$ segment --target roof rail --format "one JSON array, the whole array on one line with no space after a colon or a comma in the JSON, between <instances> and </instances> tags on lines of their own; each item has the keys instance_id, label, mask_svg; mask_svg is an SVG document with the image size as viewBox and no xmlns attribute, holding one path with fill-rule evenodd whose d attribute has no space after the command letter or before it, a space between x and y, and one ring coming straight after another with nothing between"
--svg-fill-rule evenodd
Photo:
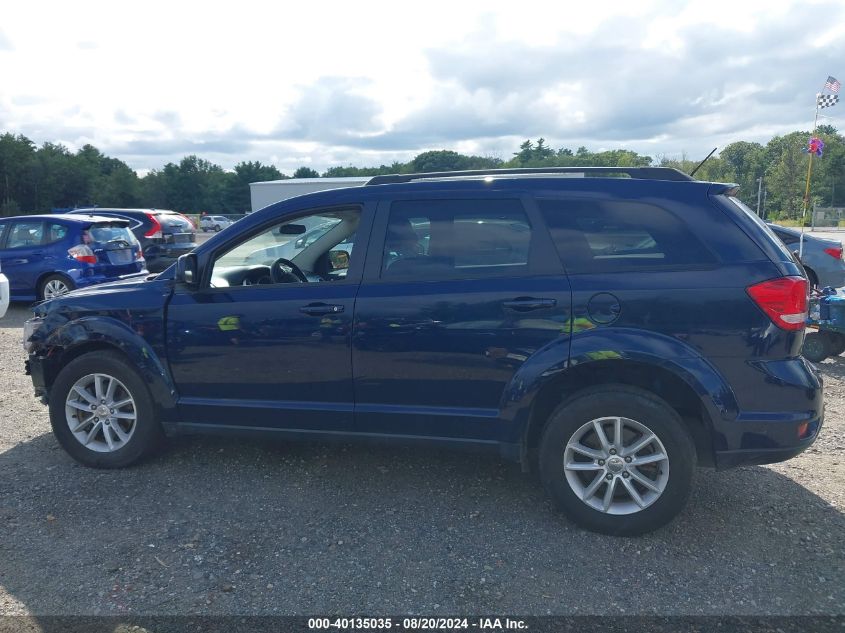
<instances>
[{"instance_id":1,"label":"roof rail","mask_svg":"<svg viewBox=\"0 0 845 633\"><path fill-rule=\"evenodd\" d=\"M657 167L551 167L547 168L519 168L453 171L407 174L398 174L374 176L366 185L376 185L398 183L405 183L425 179L438 179L462 177L478 177L506 175L524 175L528 176L547 174L582 174L589 177L610 174L627 174L630 178L673 181L691 181L695 179L675 168Z\"/></svg>"}]
</instances>

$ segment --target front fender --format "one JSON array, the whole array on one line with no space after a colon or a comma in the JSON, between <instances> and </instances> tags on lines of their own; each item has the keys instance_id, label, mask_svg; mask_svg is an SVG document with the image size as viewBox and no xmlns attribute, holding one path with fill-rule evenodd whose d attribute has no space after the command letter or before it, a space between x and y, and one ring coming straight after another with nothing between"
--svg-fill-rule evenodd
<instances>
[{"instance_id":1,"label":"front fender","mask_svg":"<svg viewBox=\"0 0 845 633\"><path fill-rule=\"evenodd\" d=\"M149 342L140 333L125 322L111 316L87 316L72 320L51 329L43 341L38 341L40 349L48 351L45 358L51 366L53 376L66 364L67 360L85 352L85 348L100 349L111 347L125 354L134 368L138 371L148 386L155 402L163 410L175 410L176 402L176 389L167 365ZM144 332L144 324L135 322L134 326Z\"/></svg>"},{"instance_id":2,"label":"front fender","mask_svg":"<svg viewBox=\"0 0 845 633\"><path fill-rule=\"evenodd\" d=\"M509 435L504 441L513 443L521 441L531 416L531 410L537 396L545 386L588 364L627 361L668 370L688 385L699 397L711 420L735 418L738 414L738 405L734 393L716 368L693 348L677 339L654 332L624 328L598 328L550 342L527 359L515 374L505 390L500 407Z\"/></svg>"}]
</instances>

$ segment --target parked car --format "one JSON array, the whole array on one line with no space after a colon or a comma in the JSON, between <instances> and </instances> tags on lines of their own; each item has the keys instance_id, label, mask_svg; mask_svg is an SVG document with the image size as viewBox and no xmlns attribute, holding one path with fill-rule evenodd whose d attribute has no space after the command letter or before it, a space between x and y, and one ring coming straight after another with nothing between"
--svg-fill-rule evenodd
<instances>
[{"instance_id":1,"label":"parked car","mask_svg":"<svg viewBox=\"0 0 845 633\"><path fill-rule=\"evenodd\" d=\"M161 272L173 264L180 255L190 252L196 247L195 236L196 227L189 218L180 213L168 210L154 209L140 209L92 208L90 209L77 209L69 213L85 215L94 214L101 216L122 218L130 221L130 228L140 243L150 272Z\"/></svg>"},{"instance_id":2,"label":"parked car","mask_svg":"<svg viewBox=\"0 0 845 633\"><path fill-rule=\"evenodd\" d=\"M822 381L815 368L801 356L809 284L798 262L761 220L734 196L737 186L696 181L676 170L643 168L509 170L374 177L368 186L326 191L288 199L258 211L204 243L159 277L93 287L38 305L23 332L35 394L48 403L53 432L64 450L84 465L107 468L128 466L152 450L163 436L194 433L240 433L290 439L394 440L495 451L537 471L550 497L578 524L607 534L639 534L665 525L684 507L696 466L723 468L785 460L805 450L816 439L823 421ZM333 227L293 256L255 263L249 256L288 235L325 223Z\"/></svg>"},{"instance_id":3,"label":"parked car","mask_svg":"<svg viewBox=\"0 0 845 633\"><path fill-rule=\"evenodd\" d=\"M828 286L838 288L845 286L845 261L843 261L843 244L839 241L821 238L804 231L803 248L801 259L812 287L824 287ZM770 224L772 230L791 251L798 251L801 231L797 229Z\"/></svg>"},{"instance_id":4,"label":"parked car","mask_svg":"<svg viewBox=\"0 0 845 633\"><path fill-rule=\"evenodd\" d=\"M205 215L200 218L200 229L204 232L213 231L218 232L234 224L234 221L220 215Z\"/></svg>"},{"instance_id":5,"label":"parked car","mask_svg":"<svg viewBox=\"0 0 845 633\"><path fill-rule=\"evenodd\" d=\"M140 245L128 227L128 221L115 218L90 215L57 214L53 215L34 215L0 218L0 265L9 282L9 292L11 300L51 299L75 289L147 273L146 265Z\"/></svg>"},{"instance_id":6,"label":"parked car","mask_svg":"<svg viewBox=\"0 0 845 633\"><path fill-rule=\"evenodd\" d=\"M0 319L6 314L10 301L9 284L8 279L2 272L2 266L0 266Z\"/></svg>"}]
</instances>

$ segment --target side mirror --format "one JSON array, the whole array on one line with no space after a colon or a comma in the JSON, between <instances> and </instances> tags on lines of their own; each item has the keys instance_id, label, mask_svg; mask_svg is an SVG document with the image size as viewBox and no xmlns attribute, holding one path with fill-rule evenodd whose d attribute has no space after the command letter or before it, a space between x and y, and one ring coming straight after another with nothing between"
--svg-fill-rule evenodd
<instances>
[{"instance_id":1,"label":"side mirror","mask_svg":"<svg viewBox=\"0 0 845 633\"><path fill-rule=\"evenodd\" d=\"M175 278L177 282L192 286L198 285L199 281L198 264L196 255L192 253L179 256L176 263Z\"/></svg>"},{"instance_id":2,"label":"side mirror","mask_svg":"<svg viewBox=\"0 0 845 633\"><path fill-rule=\"evenodd\" d=\"M341 270L349 268L350 254L347 250L333 250L329 252L329 260L333 270Z\"/></svg>"}]
</instances>

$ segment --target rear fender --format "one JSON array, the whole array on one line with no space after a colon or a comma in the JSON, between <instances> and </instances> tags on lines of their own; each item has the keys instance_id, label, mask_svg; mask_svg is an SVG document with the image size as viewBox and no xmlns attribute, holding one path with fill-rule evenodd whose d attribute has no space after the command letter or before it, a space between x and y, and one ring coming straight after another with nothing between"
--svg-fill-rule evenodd
<instances>
[{"instance_id":1,"label":"rear fender","mask_svg":"<svg viewBox=\"0 0 845 633\"><path fill-rule=\"evenodd\" d=\"M515 374L504 392L500 408L506 434L502 441L508 443L518 443L522 441L531 418L532 409L537 397L547 385L576 372L585 366L598 367L600 363L612 363L620 361L630 361L645 367L659 367L677 376L697 394L709 418L705 423L712 429L712 421L720 419L735 419L738 413L738 404L732 391L717 369L691 347L676 339L659 334L640 330L617 328L603 328L579 333L571 338L561 338L541 348L524 363Z\"/></svg>"}]
</instances>

